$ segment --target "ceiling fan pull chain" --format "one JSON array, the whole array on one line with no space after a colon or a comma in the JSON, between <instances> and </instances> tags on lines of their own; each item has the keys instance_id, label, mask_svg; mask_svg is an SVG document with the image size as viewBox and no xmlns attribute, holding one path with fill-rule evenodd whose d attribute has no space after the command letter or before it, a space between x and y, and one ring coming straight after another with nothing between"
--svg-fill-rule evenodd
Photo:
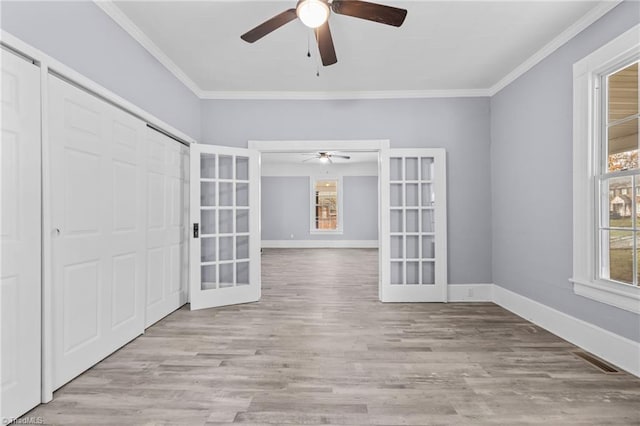
<instances>
[{"instance_id":1,"label":"ceiling fan pull chain","mask_svg":"<svg viewBox=\"0 0 640 426\"><path fill-rule=\"evenodd\" d=\"M310 58L311 58L310 47L310 33L308 30L307 35L307 39L308 43L307 48L307 57Z\"/></svg>"}]
</instances>

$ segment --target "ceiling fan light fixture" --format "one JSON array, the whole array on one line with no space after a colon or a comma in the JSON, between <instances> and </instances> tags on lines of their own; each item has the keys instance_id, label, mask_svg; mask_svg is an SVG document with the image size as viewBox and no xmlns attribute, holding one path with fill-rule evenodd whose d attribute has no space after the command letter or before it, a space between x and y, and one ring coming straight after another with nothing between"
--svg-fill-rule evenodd
<instances>
[{"instance_id":1,"label":"ceiling fan light fixture","mask_svg":"<svg viewBox=\"0 0 640 426\"><path fill-rule=\"evenodd\" d=\"M323 0L302 0L297 3L296 10L297 15L304 25L310 28L317 28L326 22L329 16L330 11L328 6Z\"/></svg>"}]
</instances>

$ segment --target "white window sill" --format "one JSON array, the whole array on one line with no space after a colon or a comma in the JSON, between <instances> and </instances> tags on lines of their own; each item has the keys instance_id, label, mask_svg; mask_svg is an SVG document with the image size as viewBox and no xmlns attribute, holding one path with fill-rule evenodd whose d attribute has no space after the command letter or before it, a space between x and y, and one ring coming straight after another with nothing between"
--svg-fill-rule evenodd
<instances>
[{"instance_id":1,"label":"white window sill","mask_svg":"<svg viewBox=\"0 0 640 426\"><path fill-rule=\"evenodd\" d=\"M325 234L332 235L342 235L344 231L340 230L311 230L310 233L312 235L327 235Z\"/></svg>"},{"instance_id":2,"label":"white window sill","mask_svg":"<svg viewBox=\"0 0 640 426\"><path fill-rule=\"evenodd\" d=\"M569 280L573 283L574 293L581 296L604 303L638 314L640 314L640 287L604 281L593 282L574 278Z\"/></svg>"}]
</instances>

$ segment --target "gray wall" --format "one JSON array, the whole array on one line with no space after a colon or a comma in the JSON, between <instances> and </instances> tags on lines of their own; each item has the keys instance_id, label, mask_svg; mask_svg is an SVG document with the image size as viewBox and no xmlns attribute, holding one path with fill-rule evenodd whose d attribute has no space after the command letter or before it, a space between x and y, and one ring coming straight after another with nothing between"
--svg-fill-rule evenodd
<instances>
[{"instance_id":1,"label":"gray wall","mask_svg":"<svg viewBox=\"0 0 640 426\"><path fill-rule=\"evenodd\" d=\"M378 176L343 176L343 217L344 223L343 234L318 235L310 233L310 188L309 177L270 177L262 176L261 191L262 208L261 212L263 240L291 240L291 234L295 235L293 240L378 240Z\"/></svg>"},{"instance_id":2,"label":"gray wall","mask_svg":"<svg viewBox=\"0 0 640 426\"><path fill-rule=\"evenodd\" d=\"M640 21L640 3L624 2L491 99L491 149L493 233L493 279L496 284L569 314L640 342L640 319L638 315L575 295L568 280L572 274L572 64L625 31Z\"/></svg>"},{"instance_id":3,"label":"gray wall","mask_svg":"<svg viewBox=\"0 0 640 426\"><path fill-rule=\"evenodd\" d=\"M451 283L491 283L491 234L490 167L489 157L490 135L489 98L444 98L439 99L303 101L251 101L215 100L203 101L203 142L215 144L246 147L248 140L323 140L356 139L390 139L392 147L443 147L447 150L448 184L448 244L449 278Z\"/></svg>"},{"instance_id":4,"label":"gray wall","mask_svg":"<svg viewBox=\"0 0 640 426\"><path fill-rule=\"evenodd\" d=\"M118 25L91 1L61 2L56 1L42 2L14 2L0 1L1 28L47 54L192 137L198 140L200 136L200 100Z\"/></svg>"}]
</instances>

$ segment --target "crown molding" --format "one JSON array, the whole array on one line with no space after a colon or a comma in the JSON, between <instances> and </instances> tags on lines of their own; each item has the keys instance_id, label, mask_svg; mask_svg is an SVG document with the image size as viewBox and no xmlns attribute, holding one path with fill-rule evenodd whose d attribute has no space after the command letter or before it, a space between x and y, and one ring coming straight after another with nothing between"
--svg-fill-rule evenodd
<instances>
[{"instance_id":1,"label":"crown molding","mask_svg":"<svg viewBox=\"0 0 640 426\"><path fill-rule=\"evenodd\" d=\"M334 92L324 91L258 91L250 92L214 91L205 91L201 92L201 99L216 100L347 100L370 99L399 99L422 98L479 97L489 97L489 89L453 89L451 90L415 90L399 91L395 90L383 91L338 91Z\"/></svg>"},{"instance_id":2,"label":"crown molding","mask_svg":"<svg viewBox=\"0 0 640 426\"><path fill-rule=\"evenodd\" d=\"M202 98L201 93L202 91L194 81L153 42L134 22L129 19L113 1L109 0L94 0L94 3L101 9L121 27L156 59L182 83L195 94L198 98Z\"/></svg>"},{"instance_id":3,"label":"crown molding","mask_svg":"<svg viewBox=\"0 0 640 426\"><path fill-rule=\"evenodd\" d=\"M489 96L493 96L557 50L622 2L624 0L611 0L609 1L602 1L584 15L577 21L522 63L487 90Z\"/></svg>"},{"instance_id":4,"label":"crown molding","mask_svg":"<svg viewBox=\"0 0 640 426\"><path fill-rule=\"evenodd\" d=\"M152 55L180 81L199 98L205 100L347 100L392 99L442 98L465 97L489 97L493 96L568 42L585 29L625 0L606 0L599 3L568 28L506 75L491 87L478 89L421 90L355 91L339 91L335 92L323 91L208 91L202 89L174 62L136 25L118 8L112 0L94 0L95 4L99 7ZM230 0L210 0L223 2Z\"/></svg>"}]
</instances>

